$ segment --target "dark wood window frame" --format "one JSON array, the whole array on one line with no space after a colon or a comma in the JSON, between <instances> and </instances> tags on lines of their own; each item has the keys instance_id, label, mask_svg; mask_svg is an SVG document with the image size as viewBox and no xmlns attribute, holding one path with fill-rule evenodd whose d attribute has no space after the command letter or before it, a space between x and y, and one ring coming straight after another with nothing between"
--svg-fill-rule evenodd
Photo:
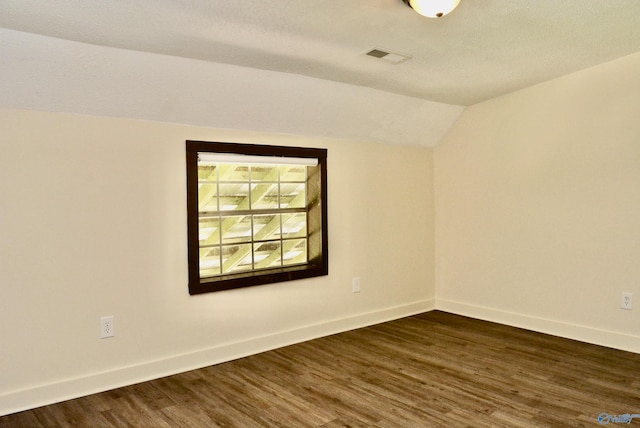
<instances>
[{"instance_id":1,"label":"dark wood window frame","mask_svg":"<svg viewBox=\"0 0 640 428\"><path fill-rule=\"evenodd\" d=\"M327 150L319 148L293 147L224 142L211 142L186 140L188 241L189 294L198 294L287 281L326 275L328 273L327 189ZM287 267L279 267L265 270L227 274L214 277L201 277L200 272L198 186L198 153L213 153L276 157L305 158L318 159L319 183L319 195L308 202L307 211L314 220L315 226L308 231L309 260L307 264Z\"/></svg>"}]
</instances>

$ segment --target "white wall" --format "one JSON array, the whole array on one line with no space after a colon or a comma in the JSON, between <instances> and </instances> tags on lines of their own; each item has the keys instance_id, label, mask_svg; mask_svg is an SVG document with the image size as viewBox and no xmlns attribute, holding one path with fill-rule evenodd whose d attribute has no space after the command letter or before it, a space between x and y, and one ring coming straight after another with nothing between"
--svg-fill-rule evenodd
<instances>
[{"instance_id":1,"label":"white wall","mask_svg":"<svg viewBox=\"0 0 640 428\"><path fill-rule=\"evenodd\" d=\"M437 306L445 310L633 351L640 351L640 53L470 107L464 113L435 152L436 220L436 274ZM636 299L634 311L620 310L622 291L633 292Z\"/></svg>"},{"instance_id":2,"label":"white wall","mask_svg":"<svg viewBox=\"0 0 640 428\"><path fill-rule=\"evenodd\" d=\"M222 361L303 340L428 310L433 307L433 211L432 150L426 148L220 130L154 122L0 109L0 197L2 201L0 255L0 368L0 406L3 413ZM185 139L328 147L329 260L331 273L327 277L193 296L187 292ZM116 337L99 340L99 316L115 315ZM351 293L351 280L356 276L362 277L362 293Z\"/></svg>"},{"instance_id":3,"label":"white wall","mask_svg":"<svg viewBox=\"0 0 640 428\"><path fill-rule=\"evenodd\" d=\"M305 77L87 45L0 29L0 358L0 414L7 413L243 356L283 345L433 309L433 154L430 148L463 109ZM330 276L286 283L194 296L187 293L185 143L186 139L328 147ZM99 340L99 316L114 315L116 337ZM353 294L350 286L354 276L362 278L362 293Z\"/></svg>"}]
</instances>

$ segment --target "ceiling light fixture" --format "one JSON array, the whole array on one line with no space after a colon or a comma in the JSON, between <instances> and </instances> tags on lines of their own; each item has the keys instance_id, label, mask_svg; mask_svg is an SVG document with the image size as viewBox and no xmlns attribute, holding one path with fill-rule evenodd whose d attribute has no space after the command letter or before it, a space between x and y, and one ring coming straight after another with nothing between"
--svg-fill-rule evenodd
<instances>
[{"instance_id":1,"label":"ceiling light fixture","mask_svg":"<svg viewBox=\"0 0 640 428\"><path fill-rule=\"evenodd\" d=\"M403 2L420 14L426 17L435 18L439 18L449 13L455 9L461 1L459 0L403 0Z\"/></svg>"}]
</instances>

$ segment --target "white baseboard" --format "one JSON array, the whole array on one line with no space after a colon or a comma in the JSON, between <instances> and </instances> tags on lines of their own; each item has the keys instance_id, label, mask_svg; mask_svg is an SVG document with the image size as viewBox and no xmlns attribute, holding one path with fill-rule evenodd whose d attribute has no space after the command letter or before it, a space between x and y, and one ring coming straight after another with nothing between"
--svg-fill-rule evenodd
<instances>
[{"instance_id":1,"label":"white baseboard","mask_svg":"<svg viewBox=\"0 0 640 428\"><path fill-rule=\"evenodd\" d=\"M32 387L0 394L0 416L84 396L208 366L329 335L343 332L421 313L435 309L435 299L429 299L405 305L378 310L298 328L251 339L195 351L90 375Z\"/></svg>"},{"instance_id":2,"label":"white baseboard","mask_svg":"<svg viewBox=\"0 0 640 428\"><path fill-rule=\"evenodd\" d=\"M512 326L547 334L631 352L640 353L640 336L636 336L578 325L505 311L498 309L479 306L441 299L436 299L436 309L451 313Z\"/></svg>"}]
</instances>

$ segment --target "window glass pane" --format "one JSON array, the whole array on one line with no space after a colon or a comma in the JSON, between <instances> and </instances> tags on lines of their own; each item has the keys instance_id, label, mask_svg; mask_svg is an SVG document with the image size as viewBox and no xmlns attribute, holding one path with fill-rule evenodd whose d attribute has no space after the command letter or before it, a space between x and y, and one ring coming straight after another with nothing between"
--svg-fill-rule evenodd
<instances>
[{"instance_id":1,"label":"window glass pane","mask_svg":"<svg viewBox=\"0 0 640 428\"><path fill-rule=\"evenodd\" d=\"M219 203L221 211L225 211L245 209L249 208L249 183L220 183L219 193Z\"/></svg>"},{"instance_id":2,"label":"window glass pane","mask_svg":"<svg viewBox=\"0 0 640 428\"><path fill-rule=\"evenodd\" d=\"M218 275L220 274L220 247L216 247L206 248L201 248L199 253L200 255L200 277L208 277Z\"/></svg>"},{"instance_id":3,"label":"window glass pane","mask_svg":"<svg viewBox=\"0 0 640 428\"><path fill-rule=\"evenodd\" d=\"M232 164L219 164L219 181L249 181L249 169L248 165Z\"/></svg>"},{"instance_id":4,"label":"window glass pane","mask_svg":"<svg viewBox=\"0 0 640 428\"><path fill-rule=\"evenodd\" d=\"M217 183L205 183L203 184L199 184L198 189L198 205L199 211L217 211L218 209L217 204L218 200L217 195Z\"/></svg>"},{"instance_id":5,"label":"window glass pane","mask_svg":"<svg viewBox=\"0 0 640 428\"><path fill-rule=\"evenodd\" d=\"M285 238L306 237L307 233L307 217L306 213L294 213L290 214L282 214L282 237Z\"/></svg>"},{"instance_id":6,"label":"window glass pane","mask_svg":"<svg viewBox=\"0 0 640 428\"><path fill-rule=\"evenodd\" d=\"M280 200L280 208L304 208L306 205L306 198L305 187L306 187L304 183L281 183L280 188L281 195Z\"/></svg>"},{"instance_id":7,"label":"window glass pane","mask_svg":"<svg viewBox=\"0 0 640 428\"><path fill-rule=\"evenodd\" d=\"M278 183L269 183L267 184L253 184L251 193L252 209L278 209Z\"/></svg>"},{"instance_id":8,"label":"window glass pane","mask_svg":"<svg viewBox=\"0 0 640 428\"><path fill-rule=\"evenodd\" d=\"M283 266L307 263L307 239L297 239L295 240L287 240L283 241Z\"/></svg>"},{"instance_id":9,"label":"window glass pane","mask_svg":"<svg viewBox=\"0 0 640 428\"><path fill-rule=\"evenodd\" d=\"M267 214L263 215L253 215L254 231L254 240L268 240L279 239L280 235L280 214Z\"/></svg>"},{"instance_id":10,"label":"window glass pane","mask_svg":"<svg viewBox=\"0 0 640 428\"><path fill-rule=\"evenodd\" d=\"M220 234L219 233L219 217L204 217L199 219L199 245L202 246L210 245L219 243Z\"/></svg>"},{"instance_id":11,"label":"window glass pane","mask_svg":"<svg viewBox=\"0 0 640 428\"><path fill-rule=\"evenodd\" d=\"M269 242L258 243L254 244L254 258L255 268L258 269L281 266L281 241L271 241Z\"/></svg>"},{"instance_id":12,"label":"window glass pane","mask_svg":"<svg viewBox=\"0 0 640 428\"><path fill-rule=\"evenodd\" d=\"M263 181L278 182L278 169L277 165L251 165L251 181Z\"/></svg>"},{"instance_id":13,"label":"window glass pane","mask_svg":"<svg viewBox=\"0 0 640 428\"><path fill-rule=\"evenodd\" d=\"M226 217L222 217L222 243L226 244L244 242L251 242L251 216L228 216Z\"/></svg>"},{"instance_id":14,"label":"window glass pane","mask_svg":"<svg viewBox=\"0 0 640 428\"><path fill-rule=\"evenodd\" d=\"M306 182L306 166L292 166L286 165L288 166L280 166L280 182Z\"/></svg>"},{"instance_id":15,"label":"window glass pane","mask_svg":"<svg viewBox=\"0 0 640 428\"><path fill-rule=\"evenodd\" d=\"M226 273L244 271L252 270L252 244L241 244L243 245L222 246L222 273Z\"/></svg>"},{"instance_id":16,"label":"window glass pane","mask_svg":"<svg viewBox=\"0 0 640 428\"><path fill-rule=\"evenodd\" d=\"M198 162L198 178L200 182L200 180L209 181L217 181L217 165L214 163L204 163Z\"/></svg>"}]
</instances>

